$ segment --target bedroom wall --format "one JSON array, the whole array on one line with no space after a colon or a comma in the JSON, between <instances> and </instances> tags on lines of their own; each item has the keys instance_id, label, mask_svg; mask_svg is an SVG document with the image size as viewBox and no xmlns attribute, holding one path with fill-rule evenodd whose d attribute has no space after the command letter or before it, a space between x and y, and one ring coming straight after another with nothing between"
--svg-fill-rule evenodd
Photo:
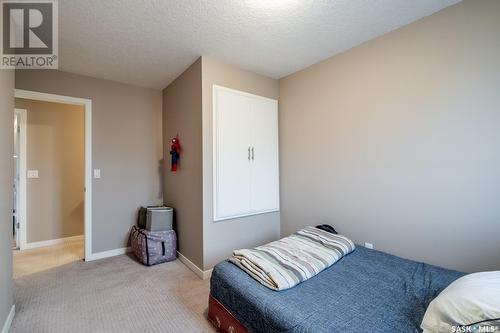
<instances>
[{"instance_id":1,"label":"bedroom wall","mask_svg":"<svg viewBox=\"0 0 500 333\"><path fill-rule=\"evenodd\" d=\"M15 98L15 108L27 109L27 170L39 170L39 179L27 179L27 210L26 231L28 243L84 235L84 107L59 103L53 103Z\"/></svg>"},{"instance_id":2,"label":"bedroom wall","mask_svg":"<svg viewBox=\"0 0 500 333\"><path fill-rule=\"evenodd\" d=\"M202 176L202 97L201 90L202 62L200 58L167 87L163 91L163 140L165 148L163 154L164 162L164 179L163 183L165 204L175 207L175 221L178 238L178 248L179 252L199 267L203 267L203 257ZM169 152L171 139L179 134L181 146L181 157L177 172L170 172L171 159Z\"/></svg>"},{"instance_id":3,"label":"bedroom wall","mask_svg":"<svg viewBox=\"0 0 500 333\"><path fill-rule=\"evenodd\" d=\"M500 1L465 1L456 5L280 80L280 140L282 235L287 235L304 226L319 223L331 223L341 232L359 243L372 242L376 248L401 256L465 271L496 270L500 269L500 202L500 93L500 45L496 31L500 31Z\"/></svg>"},{"instance_id":4,"label":"bedroom wall","mask_svg":"<svg viewBox=\"0 0 500 333\"><path fill-rule=\"evenodd\" d=\"M12 242L13 238L12 221L13 190L14 172L13 150L14 146L14 71L2 69L0 72L0 185L0 222L0 329L3 327L10 312L13 304L12 263Z\"/></svg>"},{"instance_id":5,"label":"bedroom wall","mask_svg":"<svg viewBox=\"0 0 500 333\"><path fill-rule=\"evenodd\" d=\"M234 249L257 246L279 238L280 228L280 213L273 213L257 215L229 220L213 222L213 191L212 187L213 181L213 157L212 88L214 84L271 98L278 99L279 94L278 81L247 71L240 69L208 57L202 57L203 105L203 194L204 198L203 205L203 239L204 257L203 268L207 270L213 267L216 263L229 257Z\"/></svg>"},{"instance_id":6,"label":"bedroom wall","mask_svg":"<svg viewBox=\"0 0 500 333\"><path fill-rule=\"evenodd\" d=\"M161 123L162 115L162 91L149 89L53 70L18 70L16 74L16 88L83 98L92 99L92 150L93 168L101 170L101 179L93 179L93 209L92 252L97 253L127 247L129 229L136 221L137 208L143 204L157 204L162 202L162 197L160 161L162 157Z\"/></svg>"}]
</instances>

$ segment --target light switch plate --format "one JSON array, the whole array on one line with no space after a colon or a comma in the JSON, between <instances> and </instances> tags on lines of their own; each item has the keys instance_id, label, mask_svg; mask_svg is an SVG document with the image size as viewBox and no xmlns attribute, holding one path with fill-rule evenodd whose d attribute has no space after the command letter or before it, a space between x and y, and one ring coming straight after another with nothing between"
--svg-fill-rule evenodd
<instances>
[{"instance_id":1,"label":"light switch plate","mask_svg":"<svg viewBox=\"0 0 500 333\"><path fill-rule=\"evenodd\" d=\"M33 178L31 179L36 178L34 179L39 178L39 174L38 170L27 170L27 178Z\"/></svg>"},{"instance_id":2,"label":"light switch plate","mask_svg":"<svg viewBox=\"0 0 500 333\"><path fill-rule=\"evenodd\" d=\"M96 179L100 179L101 177L101 170L99 169L94 169L94 178Z\"/></svg>"}]
</instances>

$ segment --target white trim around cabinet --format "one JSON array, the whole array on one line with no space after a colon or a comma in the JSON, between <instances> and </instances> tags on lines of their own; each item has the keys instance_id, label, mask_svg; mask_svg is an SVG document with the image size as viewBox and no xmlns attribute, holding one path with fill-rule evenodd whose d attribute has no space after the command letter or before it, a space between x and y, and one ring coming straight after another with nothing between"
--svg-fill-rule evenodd
<instances>
[{"instance_id":1,"label":"white trim around cabinet","mask_svg":"<svg viewBox=\"0 0 500 333\"><path fill-rule=\"evenodd\" d=\"M213 151L213 170L212 174L213 180L212 190L213 200L213 221L215 222L251 216L276 212L280 212L280 202L279 198L280 194L279 187L279 144L278 121L278 101L274 99L253 94L217 85L213 85L212 90L212 129ZM220 130L218 106L218 92L224 91L243 96L250 99L259 100L275 103L276 117L275 141L276 147L276 190L276 205L269 209L252 210L252 208L247 212L239 214L232 214L229 216L219 216L218 205L219 196L218 192L220 188L219 177L219 169L220 161L219 146ZM252 162L253 160L253 146L251 142L249 142L248 153L248 158L250 161L250 148L252 152ZM246 125L251 126L251 124Z\"/></svg>"}]
</instances>

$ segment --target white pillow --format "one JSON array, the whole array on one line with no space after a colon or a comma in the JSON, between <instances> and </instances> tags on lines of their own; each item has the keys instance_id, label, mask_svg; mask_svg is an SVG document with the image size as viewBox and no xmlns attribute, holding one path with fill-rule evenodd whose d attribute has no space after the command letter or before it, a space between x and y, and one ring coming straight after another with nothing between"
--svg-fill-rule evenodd
<instances>
[{"instance_id":1,"label":"white pillow","mask_svg":"<svg viewBox=\"0 0 500 333\"><path fill-rule=\"evenodd\" d=\"M423 319L421 327L425 332L432 333L444 332L448 333L455 332L460 332L459 326L469 326L476 323L484 322L476 325L490 325L497 326L500 331L500 271L493 271L470 274L456 280L441 292L429 305ZM482 322L491 319L496 319L496 321Z\"/></svg>"}]
</instances>

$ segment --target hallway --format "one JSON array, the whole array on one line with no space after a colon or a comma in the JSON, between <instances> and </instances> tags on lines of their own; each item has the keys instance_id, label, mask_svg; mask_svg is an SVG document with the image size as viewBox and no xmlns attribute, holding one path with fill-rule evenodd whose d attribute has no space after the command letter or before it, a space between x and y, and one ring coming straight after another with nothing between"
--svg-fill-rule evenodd
<instances>
[{"instance_id":1,"label":"hallway","mask_svg":"<svg viewBox=\"0 0 500 333\"><path fill-rule=\"evenodd\" d=\"M14 279L24 276L44 271L78 261L83 260L84 256L84 243L83 238L77 240L73 240L68 242L56 245L21 251L17 250L13 250L13 275Z\"/></svg>"}]
</instances>

